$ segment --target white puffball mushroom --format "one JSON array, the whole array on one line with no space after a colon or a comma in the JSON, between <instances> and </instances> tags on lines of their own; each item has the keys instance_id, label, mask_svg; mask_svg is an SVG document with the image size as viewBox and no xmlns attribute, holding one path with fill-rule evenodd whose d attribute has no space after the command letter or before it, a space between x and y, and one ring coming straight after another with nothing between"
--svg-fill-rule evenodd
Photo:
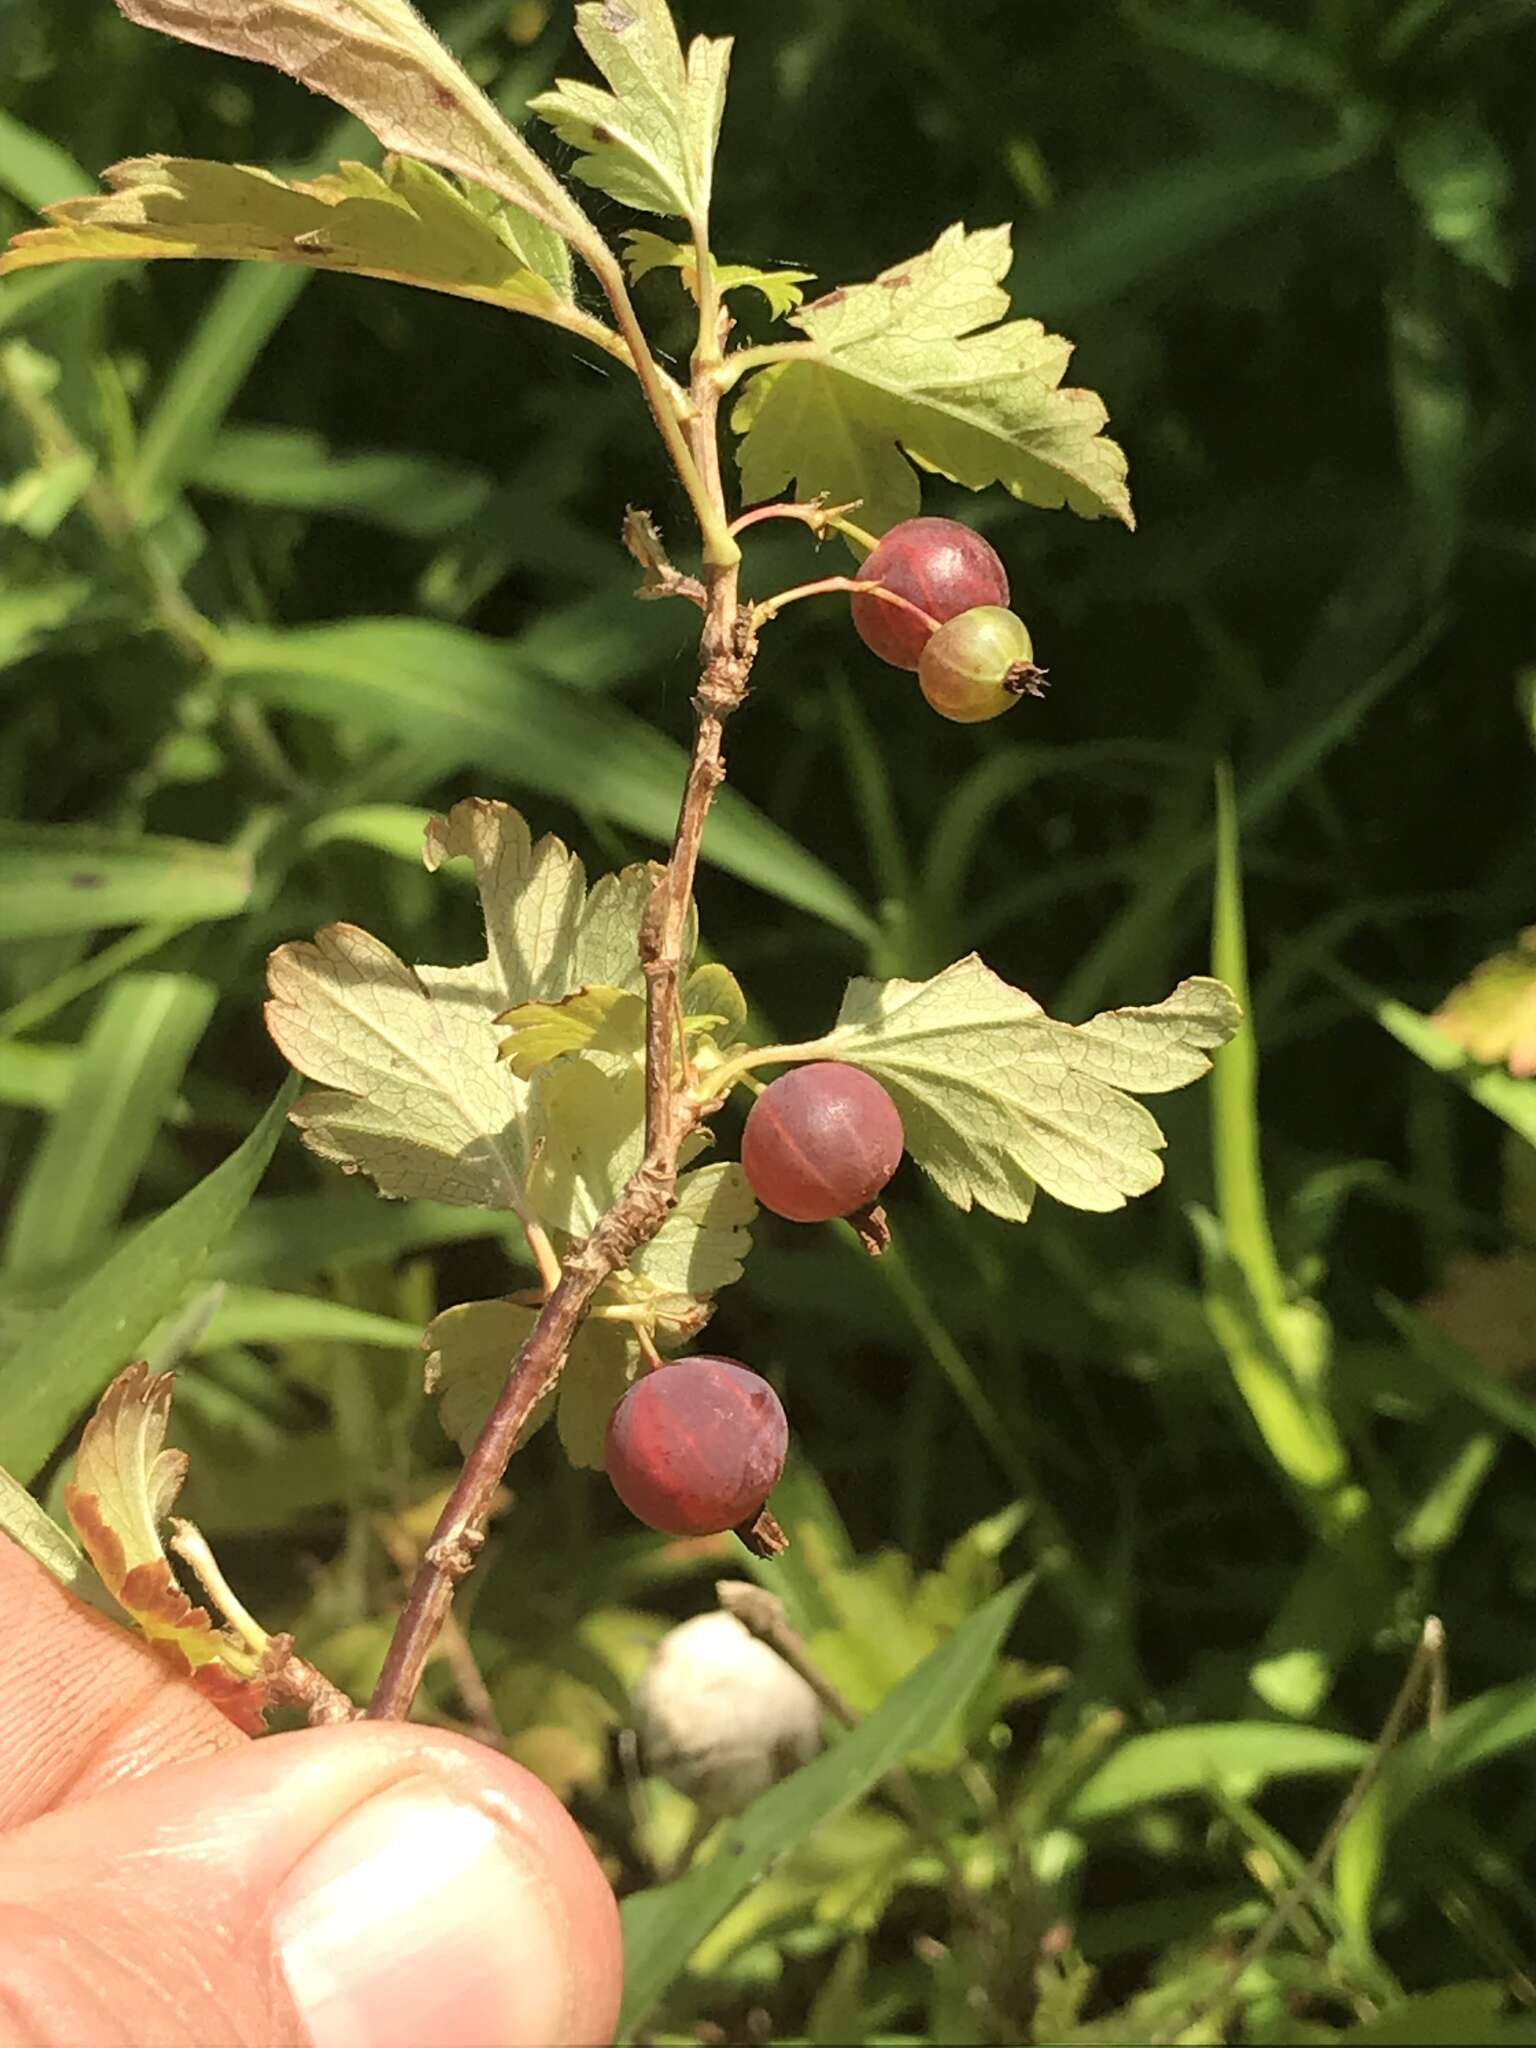
<instances>
[{"instance_id":1,"label":"white puffball mushroom","mask_svg":"<svg viewBox=\"0 0 1536 2048\"><path fill-rule=\"evenodd\" d=\"M659 1641L634 1691L634 1718L644 1767L695 1801L703 1813L720 1816L741 1811L762 1792L818 1753L822 1742L821 1709L814 1691L778 1654L726 1611L711 1611L680 1624Z\"/></svg>"}]
</instances>

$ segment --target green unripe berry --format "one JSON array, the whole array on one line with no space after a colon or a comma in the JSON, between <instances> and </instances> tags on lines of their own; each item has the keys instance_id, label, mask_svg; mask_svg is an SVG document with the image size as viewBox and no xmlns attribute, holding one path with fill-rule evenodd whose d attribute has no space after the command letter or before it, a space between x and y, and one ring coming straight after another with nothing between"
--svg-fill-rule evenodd
<instances>
[{"instance_id":1,"label":"green unripe berry","mask_svg":"<svg viewBox=\"0 0 1536 2048\"><path fill-rule=\"evenodd\" d=\"M1045 672L1034 665L1031 637L1021 618L1001 606L979 606L956 616L934 632L923 647L918 672L920 687L929 704L943 716L957 722L982 722L1008 711L1024 694L1041 695Z\"/></svg>"}]
</instances>

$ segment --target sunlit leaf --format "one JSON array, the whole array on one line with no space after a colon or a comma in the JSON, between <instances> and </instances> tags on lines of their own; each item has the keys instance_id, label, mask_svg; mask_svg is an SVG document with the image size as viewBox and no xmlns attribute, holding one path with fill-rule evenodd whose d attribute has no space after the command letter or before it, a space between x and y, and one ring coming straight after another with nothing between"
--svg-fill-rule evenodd
<instances>
[{"instance_id":1,"label":"sunlit leaf","mask_svg":"<svg viewBox=\"0 0 1536 2048\"><path fill-rule=\"evenodd\" d=\"M708 208L715 148L722 116L731 43L726 39L695 38L685 56L665 0L590 0L576 9L577 36L613 91L568 78L529 104L565 141L580 151L574 174L626 204L646 211L703 220Z\"/></svg>"},{"instance_id":2,"label":"sunlit leaf","mask_svg":"<svg viewBox=\"0 0 1536 2048\"><path fill-rule=\"evenodd\" d=\"M751 288L765 298L774 317L783 318L803 301L802 285L813 280L813 273L787 268L764 269L748 265L719 263L710 258L716 287L722 294ZM693 242L675 242L650 230L636 229L625 231L626 264L635 282L659 269L676 269L687 293L697 298L698 252Z\"/></svg>"},{"instance_id":3,"label":"sunlit leaf","mask_svg":"<svg viewBox=\"0 0 1536 2048\"><path fill-rule=\"evenodd\" d=\"M750 502L775 497L793 485L797 496L862 501L859 522L877 535L921 508L915 463L977 490L998 482L1027 503L1068 507L1088 518L1110 514L1133 525L1123 452L1102 433L1108 413L1095 393L1061 385L1072 346L1033 320L1004 321L1010 306L1001 281L1012 261L1007 227L970 232L956 224L927 252L864 283L832 291L790 316L807 339L804 353L760 371L746 386L733 412L744 493Z\"/></svg>"},{"instance_id":4,"label":"sunlit leaf","mask_svg":"<svg viewBox=\"0 0 1536 2048\"><path fill-rule=\"evenodd\" d=\"M191 43L271 66L353 112L388 149L447 168L526 207L561 233L580 238L588 225L562 187L406 0L268 0L256 7L247 0L117 0L126 18Z\"/></svg>"},{"instance_id":5,"label":"sunlit leaf","mask_svg":"<svg viewBox=\"0 0 1536 2048\"><path fill-rule=\"evenodd\" d=\"M536 1309L500 1299L459 1304L436 1317L425 1332L429 1383L439 1395L439 1414L444 1428L466 1455L486 1422L535 1323ZM622 1325L589 1317L573 1339L557 1390L536 1407L518 1442L524 1443L556 1412L560 1441L573 1465L601 1469L607 1419L640 1364L640 1351L631 1333Z\"/></svg>"},{"instance_id":6,"label":"sunlit leaf","mask_svg":"<svg viewBox=\"0 0 1536 2048\"><path fill-rule=\"evenodd\" d=\"M47 209L51 225L19 235L0 259L0 273L61 261L211 258L290 263L386 278L553 319L571 304L570 255L565 243L545 225L489 191L460 189L437 171L406 158L388 158L380 171L354 161L309 181L287 180L260 168L156 155L118 163L103 173L109 192L61 202Z\"/></svg>"},{"instance_id":7,"label":"sunlit leaf","mask_svg":"<svg viewBox=\"0 0 1536 2048\"><path fill-rule=\"evenodd\" d=\"M427 1354L427 1385L438 1397L438 1412L445 1432L467 1453L487 1419L536 1320L536 1310L503 1299L461 1303L442 1312L428 1325L421 1342ZM546 1402L537 1409L519 1441L525 1441L547 1418L552 1404Z\"/></svg>"},{"instance_id":8,"label":"sunlit leaf","mask_svg":"<svg viewBox=\"0 0 1536 2048\"><path fill-rule=\"evenodd\" d=\"M327 927L315 941L280 946L269 962L268 1028L287 1057L323 1090L300 1098L292 1114L311 1147L351 1171L364 1171L387 1194L522 1211L529 1154L526 1086L498 1056L497 1016L530 1000L557 1000L593 977L638 980L638 923L647 881L644 869L606 878L588 892L582 865L561 842L548 837L534 844L522 816L504 804L467 799L428 825L424 858L430 871L459 856L474 863L487 936L485 958L464 967L409 967L379 940L349 924Z\"/></svg>"},{"instance_id":9,"label":"sunlit leaf","mask_svg":"<svg viewBox=\"0 0 1536 2048\"><path fill-rule=\"evenodd\" d=\"M645 1075L632 1061L615 1064L571 1057L539 1070L530 1088L528 1120L533 1165L529 1177L529 1200L543 1224L574 1239L584 1238L613 1202L642 1156Z\"/></svg>"},{"instance_id":10,"label":"sunlit leaf","mask_svg":"<svg viewBox=\"0 0 1536 2048\"><path fill-rule=\"evenodd\" d=\"M742 1167L733 1162L720 1162L695 1169L679 1178L676 1203L658 1233L630 1258L629 1274L661 1294L709 1296L737 1280L751 1246L750 1229L758 1208Z\"/></svg>"},{"instance_id":11,"label":"sunlit leaf","mask_svg":"<svg viewBox=\"0 0 1536 2048\"><path fill-rule=\"evenodd\" d=\"M900 1109L909 1153L961 1209L978 1205L1015 1221L1028 1218L1037 1185L1072 1207L1110 1211L1160 1182L1163 1136L1153 1116L1131 1096L1178 1089L1209 1071L1211 1053L1230 1037L1240 1018L1237 1005L1224 984L1201 976L1184 981L1161 1004L1104 1013L1074 1027L1050 1019L1032 997L1004 982L973 953L927 982L857 980L849 985L835 1028L822 1038L791 1048L794 1059L844 1059L874 1075L888 1088ZM776 1056L769 1048L752 1061Z\"/></svg>"},{"instance_id":12,"label":"sunlit leaf","mask_svg":"<svg viewBox=\"0 0 1536 2048\"><path fill-rule=\"evenodd\" d=\"M644 1050L645 1002L638 994L595 984L578 990L557 1002L525 1003L495 1019L508 1033L501 1043L501 1055L520 1079L526 1079L539 1067L567 1052L585 1050L626 1054Z\"/></svg>"}]
</instances>

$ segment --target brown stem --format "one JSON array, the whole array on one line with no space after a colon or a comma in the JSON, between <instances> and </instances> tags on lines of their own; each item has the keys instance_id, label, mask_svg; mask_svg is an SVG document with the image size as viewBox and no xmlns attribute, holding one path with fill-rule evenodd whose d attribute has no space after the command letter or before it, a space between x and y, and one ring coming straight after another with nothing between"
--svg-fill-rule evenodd
<instances>
[{"instance_id":1,"label":"brown stem","mask_svg":"<svg viewBox=\"0 0 1536 2048\"><path fill-rule=\"evenodd\" d=\"M504 1738L495 1705L467 1635L451 1611L444 1618L437 1643L467 1718L480 1740L491 1746L500 1746ZM408 1579L420 1561L419 1547L410 1541L399 1527L381 1516L376 1525L381 1542L404 1579Z\"/></svg>"},{"instance_id":2,"label":"brown stem","mask_svg":"<svg viewBox=\"0 0 1536 2048\"><path fill-rule=\"evenodd\" d=\"M755 647L754 619L738 602L739 551L728 535L716 429L717 396L706 361L694 369L695 418L689 422L686 482L707 501L705 583L707 602L701 638L694 746L669 859L652 887L638 938L647 991L645 1149L641 1164L584 1244L568 1258L438 1519L396 1627L368 1713L377 1720L406 1717L434 1642L450 1609L455 1584L471 1570L503 1472L527 1421L557 1381L579 1324L601 1283L657 1232L673 1205L680 1149L708 1106L692 1101L675 1057L679 976L701 840L713 793L724 776L723 723L744 697ZM709 549L709 529L729 546Z\"/></svg>"},{"instance_id":3,"label":"brown stem","mask_svg":"<svg viewBox=\"0 0 1536 2048\"><path fill-rule=\"evenodd\" d=\"M338 1725L358 1718L361 1710L331 1681L293 1650L291 1636L275 1636L270 1639L273 1652L272 1667L266 1675L267 1691L272 1704L298 1706L311 1726Z\"/></svg>"}]
</instances>

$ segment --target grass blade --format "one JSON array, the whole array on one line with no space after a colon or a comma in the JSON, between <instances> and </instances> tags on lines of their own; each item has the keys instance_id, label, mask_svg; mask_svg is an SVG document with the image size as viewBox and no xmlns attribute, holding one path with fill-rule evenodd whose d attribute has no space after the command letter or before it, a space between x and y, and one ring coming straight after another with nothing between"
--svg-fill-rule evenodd
<instances>
[{"instance_id":1,"label":"grass blade","mask_svg":"<svg viewBox=\"0 0 1536 2048\"><path fill-rule=\"evenodd\" d=\"M626 1994L618 2035L628 2040L707 1934L758 1881L774 1859L803 1839L815 1826L858 1799L913 1752L932 1742L965 1704L993 1666L1026 1588L1018 1583L1004 1590L971 1615L856 1728L821 1756L766 1793L726 1829L709 1861L676 1881L630 1897L622 1907L626 1953Z\"/></svg>"},{"instance_id":2,"label":"grass blade","mask_svg":"<svg viewBox=\"0 0 1536 2048\"><path fill-rule=\"evenodd\" d=\"M286 1083L256 1128L232 1154L177 1202L124 1240L28 1337L22 1350L0 1365L0 1458L24 1484L32 1479L78 1418L122 1366L130 1360L152 1328L180 1302L212 1249L223 1240L247 1205L280 1139L298 1083L295 1076Z\"/></svg>"},{"instance_id":3,"label":"grass blade","mask_svg":"<svg viewBox=\"0 0 1536 2048\"><path fill-rule=\"evenodd\" d=\"M130 835L92 826L0 824L0 932L12 940L96 930L139 922L187 923L234 916L246 908L252 885L251 861L246 853L189 840Z\"/></svg>"}]
</instances>

